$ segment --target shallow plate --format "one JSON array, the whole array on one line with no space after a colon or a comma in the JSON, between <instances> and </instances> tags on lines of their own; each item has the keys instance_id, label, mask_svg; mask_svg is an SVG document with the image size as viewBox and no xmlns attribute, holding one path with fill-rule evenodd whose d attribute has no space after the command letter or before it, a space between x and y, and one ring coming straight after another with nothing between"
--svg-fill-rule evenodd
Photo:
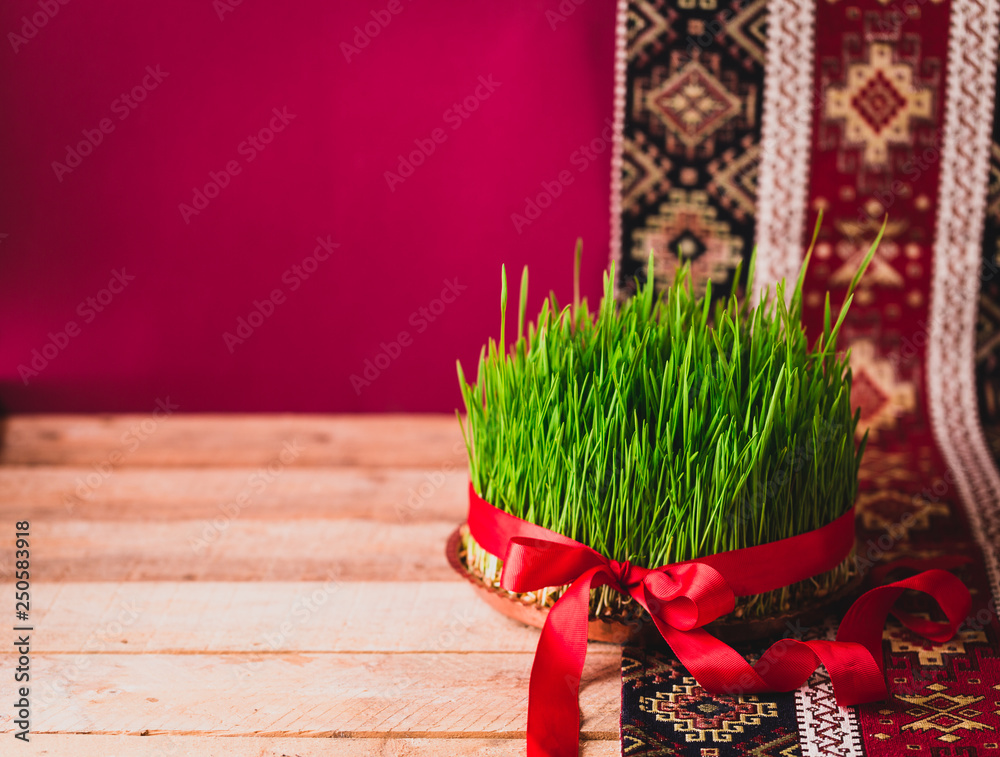
<instances>
[{"instance_id":1,"label":"shallow plate","mask_svg":"<svg viewBox=\"0 0 1000 757\"><path fill-rule=\"evenodd\" d=\"M749 620L722 618L704 626L713 635L731 644L770 638L781 638L823 621L856 595L865 577L860 573L835 593L821 599L817 599L796 611L769 618ZM450 536L446 544L446 554L451 567L475 587L478 596L490 606L505 616L539 629L544 625L549 609L541 607L533 601L523 600L488 585L468 571L460 556L461 532L460 526ZM628 623L591 617L588 626L588 640L593 641L623 644L660 638L658 632L648 615L644 613L642 621Z\"/></svg>"}]
</instances>

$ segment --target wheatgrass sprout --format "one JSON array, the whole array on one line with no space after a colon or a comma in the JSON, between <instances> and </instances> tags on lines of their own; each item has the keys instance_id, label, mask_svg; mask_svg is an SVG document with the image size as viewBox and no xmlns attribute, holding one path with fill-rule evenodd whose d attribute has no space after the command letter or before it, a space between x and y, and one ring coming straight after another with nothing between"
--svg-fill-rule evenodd
<instances>
[{"instance_id":1,"label":"wheatgrass sprout","mask_svg":"<svg viewBox=\"0 0 1000 757\"><path fill-rule=\"evenodd\" d=\"M634 297L618 303L613 295L614 268L604 274L602 301L592 310L575 285L573 305L560 308L553 293L545 300L535 320L525 325L528 271L522 274L516 340L507 346L504 331L507 302L506 273L502 275L500 339L481 351L475 383L468 383L459 363L458 371L466 412L463 427L472 484L479 495L501 509L579 541L616 560L651 567L778 540L824 526L848 510L856 498L859 466L865 444L854 444L859 413L852 412L849 355L837 351L837 339L855 289L879 242L880 232L850 286L839 316L833 321L827 296L824 331L811 348L800 321L804 275L812 247L789 298L782 281L755 306L733 293L711 305L711 282L704 297L695 296L687 264L661 298L654 295L652 265Z\"/></svg>"}]
</instances>

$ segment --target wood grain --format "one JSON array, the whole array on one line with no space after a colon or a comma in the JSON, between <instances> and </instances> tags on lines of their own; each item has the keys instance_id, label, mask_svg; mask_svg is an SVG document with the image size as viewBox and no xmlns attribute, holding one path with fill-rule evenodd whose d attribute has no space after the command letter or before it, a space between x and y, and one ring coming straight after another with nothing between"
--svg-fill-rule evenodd
<instances>
[{"instance_id":1,"label":"wood grain","mask_svg":"<svg viewBox=\"0 0 1000 757\"><path fill-rule=\"evenodd\" d=\"M36 637L34 648L37 652L126 652L130 653L251 652L267 654L278 652L533 652L538 642L538 631L506 618L483 603L466 582L331 582L273 582L35 583L35 624L45 631ZM590 654L620 654L617 645L590 644Z\"/></svg>"},{"instance_id":2,"label":"wood grain","mask_svg":"<svg viewBox=\"0 0 1000 757\"><path fill-rule=\"evenodd\" d=\"M161 735L140 737L133 736L36 734L31 737L31 754L52 757L328 757L500 757L521 757L524 753L524 745L518 737L508 738L408 738L404 737L340 738L333 741L321 738L276 738ZM581 746L581 757L619 757L620 749L617 738L613 740L584 741Z\"/></svg>"},{"instance_id":3,"label":"wood grain","mask_svg":"<svg viewBox=\"0 0 1000 757\"><path fill-rule=\"evenodd\" d=\"M430 469L338 468L285 468L273 475L265 468L119 468L106 475L92 467L0 466L0 518L29 516L48 521L72 519L153 521L214 518L238 509L245 516L266 520L297 518L358 518L393 523L439 520L463 521L467 508L468 475L466 468L449 465Z\"/></svg>"},{"instance_id":4,"label":"wood grain","mask_svg":"<svg viewBox=\"0 0 1000 757\"><path fill-rule=\"evenodd\" d=\"M524 735L527 689L533 654L524 653L478 654L324 654L292 653L261 657L239 654L142 654L37 654L31 664L38 684L34 689L32 729L48 733L167 734L288 737L293 736L381 737L407 735L415 738L487 733L515 737ZM580 694L581 732L589 737L612 738L617 734L620 691L620 656L606 654L589 657ZM0 664L10 671L15 656L1 655Z\"/></svg>"},{"instance_id":5,"label":"wood grain","mask_svg":"<svg viewBox=\"0 0 1000 757\"><path fill-rule=\"evenodd\" d=\"M0 455L0 518L31 520L32 582L32 753L70 757L274 757L454 755L523 755L528 679L539 632L502 617L483 604L447 564L443 551L446 538L465 515L467 477L464 445L454 416L239 416L174 414L156 419L151 416L20 416L3 421ZM610 757L619 755L620 647L591 644L581 695L583 756ZM0 581L12 581L13 554L0 548ZM10 668L13 656L0 654L0 664Z\"/></svg>"},{"instance_id":6,"label":"wood grain","mask_svg":"<svg viewBox=\"0 0 1000 757\"><path fill-rule=\"evenodd\" d=\"M444 543L458 523L441 522L390 524L358 519L264 521L241 517L228 520L221 516L210 521L33 521L32 526L32 579L36 581L294 581L363 580L388 581L462 581L445 560ZM0 580L12 580L12 554L6 549L0 562Z\"/></svg>"},{"instance_id":7,"label":"wood grain","mask_svg":"<svg viewBox=\"0 0 1000 757\"><path fill-rule=\"evenodd\" d=\"M260 466L272 461L287 442L298 441L303 447L293 464L299 466L410 467L434 468L449 464L460 466L465 465L465 451L458 422L454 415L183 415L176 411L154 417L155 403L151 403L150 414L102 416L51 415L16 415L3 421L0 464L87 466L107 463L116 452L122 458L114 466Z\"/></svg>"}]
</instances>

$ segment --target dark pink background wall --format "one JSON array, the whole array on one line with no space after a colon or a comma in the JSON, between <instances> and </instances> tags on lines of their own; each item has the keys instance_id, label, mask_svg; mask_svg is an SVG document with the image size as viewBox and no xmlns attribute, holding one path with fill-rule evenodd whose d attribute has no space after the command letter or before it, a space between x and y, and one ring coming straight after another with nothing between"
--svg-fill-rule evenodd
<instances>
[{"instance_id":1,"label":"dark pink background wall","mask_svg":"<svg viewBox=\"0 0 1000 757\"><path fill-rule=\"evenodd\" d=\"M573 240L585 239L584 292L597 297L607 257L610 159L600 137L611 114L614 4L587 0L561 23L552 14L559 2L271 2L191 0L156 3L17 1L0 8L0 354L0 401L10 411L150 411L165 397L185 411L451 411L459 401L454 361L470 367L485 339L498 331L499 268L504 261L515 283L523 264L530 264L534 309L550 288L569 299ZM537 219L517 230L511 216L561 174L572 181ZM437 136L433 152L410 174L398 159ZM362 48L353 28L373 21L372 10L387 24ZM592 161L577 150L592 141L603 152ZM364 375L367 359L384 367ZM389 343L408 332L399 351Z\"/></svg>"}]
</instances>

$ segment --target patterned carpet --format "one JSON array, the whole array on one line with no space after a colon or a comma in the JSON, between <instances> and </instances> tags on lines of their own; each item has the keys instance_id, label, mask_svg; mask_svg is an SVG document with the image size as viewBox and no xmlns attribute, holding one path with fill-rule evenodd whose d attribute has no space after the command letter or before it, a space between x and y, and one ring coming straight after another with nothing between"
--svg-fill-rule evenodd
<instances>
[{"instance_id":1,"label":"patterned carpet","mask_svg":"<svg viewBox=\"0 0 1000 757\"><path fill-rule=\"evenodd\" d=\"M806 283L804 322L812 335L821 328L824 295L830 289L834 308L887 212L890 220L877 256L856 297L844 334L851 348L855 401L870 432L859 501L859 536L872 562L956 554L973 555L975 563L956 572L973 591L973 613L957 638L937 646L891 623L883 634L890 700L839 710L822 670L799 692L737 699L706 695L665 650L627 649L623 666L623 755L1000 755L1000 646L994 600L1000 593L1000 474L1000 178L1000 119L995 117L1000 0L864 0L621 0L618 9L618 47L627 64L618 72L616 154L622 168L612 187L613 256L621 261L623 294L652 248L658 285L667 285L682 260L691 260L696 279L731 286L732 271L758 245L757 284L796 275L819 210L826 216ZM837 618L788 635L832 637Z\"/></svg>"},{"instance_id":2,"label":"patterned carpet","mask_svg":"<svg viewBox=\"0 0 1000 757\"><path fill-rule=\"evenodd\" d=\"M644 271L650 248L655 252L657 284L668 287L673 278L678 256L691 261L695 279L702 288L709 277L715 285L728 285L737 263L749 257L753 244L757 165L760 153L766 11L764 0L680 3L655 0L629 4L628 80L622 145L623 185L621 195L623 282L632 282L636 274ZM716 34L728 28L726 44L715 44Z\"/></svg>"},{"instance_id":3,"label":"patterned carpet","mask_svg":"<svg viewBox=\"0 0 1000 757\"><path fill-rule=\"evenodd\" d=\"M858 707L838 709L827 674L821 668L804 687L794 693L720 698L704 692L665 648L626 648L623 663L622 730L623 755L689 755L698 757L824 755L995 755L1000 734L1000 657L995 610L982 566L974 565L955 571L973 591L973 613L958 636L943 645L929 642L891 621L882 634L891 700ZM902 558L975 553L977 548L956 505L948 500L902 493L908 484L868 469L858 525L863 557L877 563ZM803 639L835 637L837 618L831 617L818 626L789 626L786 635ZM766 644L741 649L751 660ZM931 618L929 608L918 604L908 609Z\"/></svg>"}]
</instances>

